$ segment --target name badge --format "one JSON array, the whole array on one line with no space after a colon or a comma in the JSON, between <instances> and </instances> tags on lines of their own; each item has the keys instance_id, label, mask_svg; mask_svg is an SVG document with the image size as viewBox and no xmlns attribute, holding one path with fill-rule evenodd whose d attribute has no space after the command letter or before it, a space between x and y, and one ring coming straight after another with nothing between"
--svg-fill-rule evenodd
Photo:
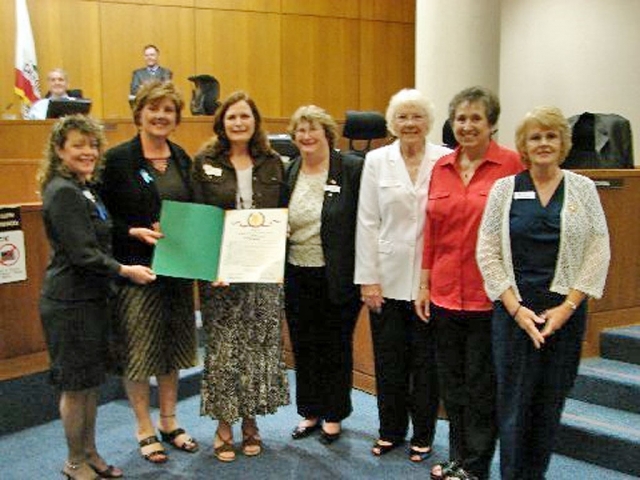
<instances>
[{"instance_id":1,"label":"name badge","mask_svg":"<svg viewBox=\"0 0 640 480\"><path fill-rule=\"evenodd\" d=\"M93 202L94 203L97 201L91 191L87 190L82 190L83 195L89 200Z\"/></svg>"},{"instance_id":2,"label":"name badge","mask_svg":"<svg viewBox=\"0 0 640 480\"><path fill-rule=\"evenodd\" d=\"M206 175L220 177L222 174L222 169L218 167L215 167L209 164L204 164L203 166L203 170Z\"/></svg>"},{"instance_id":3,"label":"name badge","mask_svg":"<svg viewBox=\"0 0 640 480\"><path fill-rule=\"evenodd\" d=\"M145 183L149 184L153 182L153 178L145 169L141 169L140 172L140 174Z\"/></svg>"},{"instance_id":4,"label":"name badge","mask_svg":"<svg viewBox=\"0 0 640 480\"><path fill-rule=\"evenodd\" d=\"M341 187L338 185L329 184L324 186L324 190L325 192L334 193L340 193Z\"/></svg>"},{"instance_id":5,"label":"name badge","mask_svg":"<svg viewBox=\"0 0 640 480\"><path fill-rule=\"evenodd\" d=\"M514 192L513 199L516 200L531 200L536 198L536 194L535 191L523 191L519 192Z\"/></svg>"}]
</instances>

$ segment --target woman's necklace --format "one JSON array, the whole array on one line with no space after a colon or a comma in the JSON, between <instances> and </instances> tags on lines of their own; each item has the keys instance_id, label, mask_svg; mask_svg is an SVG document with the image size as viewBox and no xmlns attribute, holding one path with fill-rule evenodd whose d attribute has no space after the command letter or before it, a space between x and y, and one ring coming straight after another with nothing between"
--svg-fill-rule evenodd
<instances>
[{"instance_id":1,"label":"woman's necklace","mask_svg":"<svg viewBox=\"0 0 640 480\"><path fill-rule=\"evenodd\" d=\"M413 184L415 184L418 176L424 155L424 150L418 150L409 152L405 152L401 150L402 157L404 161L408 174Z\"/></svg>"},{"instance_id":2,"label":"woman's necklace","mask_svg":"<svg viewBox=\"0 0 640 480\"><path fill-rule=\"evenodd\" d=\"M482 158L471 160L466 154L461 154L457 166L459 174L465 186L469 184L475 173L478 167L482 162Z\"/></svg>"},{"instance_id":3,"label":"woman's necklace","mask_svg":"<svg viewBox=\"0 0 640 480\"><path fill-rule=\"evenodd\" d=\"M145 158L146 161L157 171L161 173L165 173L168 167L170 157L165 157L161 158Z\"/></svg>"}]
</instances>

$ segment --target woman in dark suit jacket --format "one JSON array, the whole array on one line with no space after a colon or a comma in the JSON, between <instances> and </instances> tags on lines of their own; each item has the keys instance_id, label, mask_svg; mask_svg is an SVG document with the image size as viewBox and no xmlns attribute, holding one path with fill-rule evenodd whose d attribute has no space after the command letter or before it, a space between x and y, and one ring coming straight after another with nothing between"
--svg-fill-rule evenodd
<instances>
[{"instance_id":1,"label":"woman in dark suit jacket","mask_svg":"<svg viewBox=\"0 0 640 480\"><path fill-rule=\"evenodd\" d=\"M300 156L294 159L287 170L286 180L289 188L289 222L290 232L285 287L285 301L288 324L296 363L297 409L303 419L292 432L293 439L303 438L321 428L321 442L328 444L338 439L341 432L341 421L351 413L352 359L352 340L354 328L361 305L353 279L355 251L355 234L359 187L363 162L360 158L344 155L333 149L337 136L335 122L322 108L312 105L300 107L294 114L288 128L300 152Z\"/></svg>"},{"instance_id":2,"label":"woman in dark suit jacket","mask_svg":"<svg viewBox=\"0 0 640 480\"><path fill-rule=\"evenodd\" d=\"M51 361L50 381L61 390L60 413L66 436L69 454L62 472L67 478L117 478L124 476L121 470L107 464L97 451L95 438L98 386L105 381L107 365L108 303L111 281L119 275L139 284L151 282L156 277L148 267L121 265L111 255L111 219L92 187L93 173L101 158L104 139L101 125L83 116L68 116L54 124L48 145L48 154L43 162L39 175L43 201L43 213L45 229L52 251L44 279L40 302L40 313Z\"/></svg>"},{"instance_id":3,"label":"woman in dark suit jacket","mask_svg":"<svg viewBox=\"0 0 640 480\"><path fill-rule=\"evenodd\" d=\"M152 375L158 379L160 415L158 426L162 439L177 449L191 453L198 451L198 444L180 427L176 417L176 407L179 369L193 367L196 362L196 339L192 281L167 277L160 277L153 285L141 287L124 281L118 291L115 314L123 347L122 362L125 387L137 421L137 437L141 455L151 463L165 463L168 457L155 434L155 427L150 414L150 395L149 380ZM192 202L193 194L190 172L191 160L182 148L167 139L180 122L183 103L181 96L172 83L155 81L144 84L137 93L133 112L139 135L107 151L101 194L114 219L114 253L117 260L150 265L155 243L161 236L158 224L162 200Z\"/></svg>"}]
</instances>

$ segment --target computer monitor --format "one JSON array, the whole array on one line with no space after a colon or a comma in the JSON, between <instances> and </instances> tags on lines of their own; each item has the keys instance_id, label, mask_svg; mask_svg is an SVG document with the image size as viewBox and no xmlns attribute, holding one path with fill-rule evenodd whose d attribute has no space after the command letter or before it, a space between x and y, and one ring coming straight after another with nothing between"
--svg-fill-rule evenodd
<instances>
[{"instance_id":1,"label":"computer monitor","mask_svg":"<svg viewBox=\"0 0 640 480\"><path fill-rule=\"evenodd\" d=\"M89 114L91 107L91 100L85 99L50 99L48 108L46 118L58 118L66 115L79 114Z\"/></svg>"}]
</instances>

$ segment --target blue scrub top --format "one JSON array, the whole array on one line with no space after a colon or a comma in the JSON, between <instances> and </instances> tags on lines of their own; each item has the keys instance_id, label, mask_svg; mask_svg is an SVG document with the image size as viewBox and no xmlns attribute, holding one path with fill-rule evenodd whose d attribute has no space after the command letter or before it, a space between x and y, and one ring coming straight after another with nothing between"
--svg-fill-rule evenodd
<instances>
[{"instance_id":1,"label":"blue scrub top","mask_svg":"<svg viewBox=\"0 0 640 480\"><path fill-rule=\"evenodd\" d=\"M510 211L510 231L512 255L516 282L523 300L523 304L538 313L561 303L564 297L549 290L554 276L558 256L561 226L561 213L564 201L565 182L563 178L546 206L542 206L529 172L525 171L515 176L514 196Z\"/></svg>"}]
</instances>

